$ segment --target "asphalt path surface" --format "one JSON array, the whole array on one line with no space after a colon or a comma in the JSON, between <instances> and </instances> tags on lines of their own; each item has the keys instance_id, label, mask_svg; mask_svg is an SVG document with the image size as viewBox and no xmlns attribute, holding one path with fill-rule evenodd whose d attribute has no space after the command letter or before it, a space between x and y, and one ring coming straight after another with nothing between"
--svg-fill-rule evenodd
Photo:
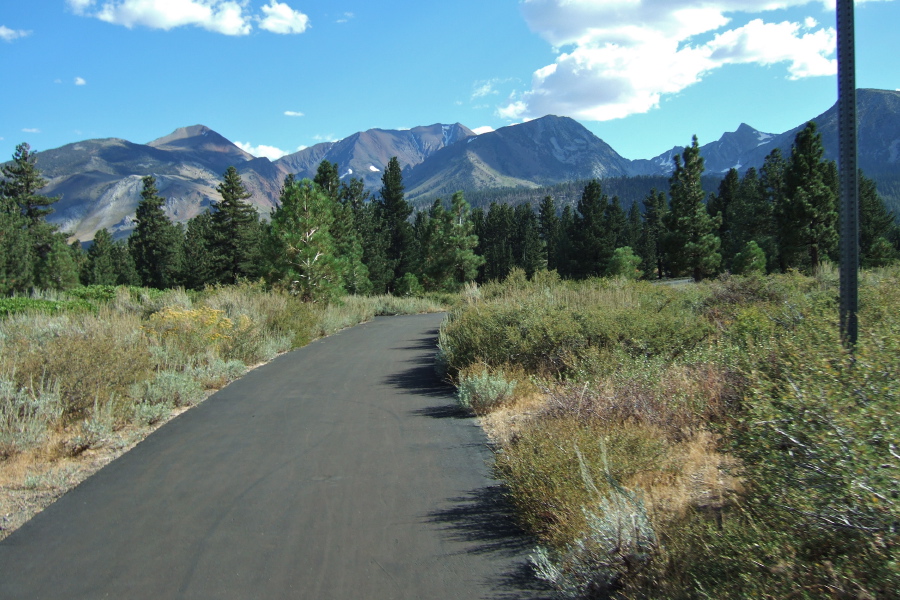
<instances>
[{"instance_id":1,"label":"asphalt path surface","mask_svg":"<svg viewBox=\"0 0 900 600\"><path fill-rule=\"evenodd\" d=\"M498 483L489 477L489 452L481 429L454 407L451 390L435 380L432 363L441 315L379 318L289 353L253 371L164 426L0 542L0 598L33 599L270 599L412 599L543 598L548 594L533 578L526 561L533 544L514 527Z\"/></svg>"}]
</instances>

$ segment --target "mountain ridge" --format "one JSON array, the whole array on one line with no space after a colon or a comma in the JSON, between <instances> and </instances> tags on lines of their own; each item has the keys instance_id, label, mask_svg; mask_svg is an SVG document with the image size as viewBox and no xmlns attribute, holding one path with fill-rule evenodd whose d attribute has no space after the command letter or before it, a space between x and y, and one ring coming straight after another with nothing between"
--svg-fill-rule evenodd
<instances>
[{"instance_id":1,"label":"mountain ridge","mask_svg":"<svg viewBox=\"0 0 900 600\"><path fill-rule=\"evenodd\" d=\"M37 153L38 166L50 183L42 192L49 196L62 196L49 220L82 240L88 240L103 226L122 238L134 227L133 214L139 200L142 176L154 175L160 194L166 198L166 212L175 221L185 221L205 210L218 199L216 188L227 166L236 166L259 212L265 215L276 205L284 176L313 177L322 159L338 163L342 177L360 177L370 190L377 191L386 162L396 155L403 170L408 199L421 203L435 196L451 194L457 190L481 190L510 187L534 188L574 180L647 175L668 176L674 168L673 156L684 150L677 146L650 159L628 160L572 118L551 115L477 135L463 124L435 124L404 130L369 129L340 140L320 143L273 161L253 156L205 125L181 127L144 145L117 138L85 140ZM860 89L858 95L860 166L868 176L900 174L900 91ZM745 123L700 148L709 174L724 174L729 168L758 168L775 147L789 157L791 144L805 122L781 134L764 133ZM837 156L837 106L811 119L819 125L827 159Z\"/></svg>"}]
</instances>

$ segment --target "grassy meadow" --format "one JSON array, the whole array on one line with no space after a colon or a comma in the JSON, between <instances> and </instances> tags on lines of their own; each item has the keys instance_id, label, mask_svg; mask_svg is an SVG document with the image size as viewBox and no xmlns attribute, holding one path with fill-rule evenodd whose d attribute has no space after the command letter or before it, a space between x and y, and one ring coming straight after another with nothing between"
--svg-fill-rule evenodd
<instances>
[{"instance_id":1,"label":"grassy meadow","mask_svg":"<svg viewBox=\"0 0 900 600\"><path fill-rule=\"evenodd\" d=\"M740 599L751 598L899 598L900 590L900 267L861 274L861 334L855 356L842 349L838 325L838 278L828 266L813 277L798 274L722 278L700 284L673 287L621 280L561 281L552 273L538 273L530 282L517 270L506 281L468 289L464 303L453 310L441 330L438 368L457 385L458 402L478 414L494 445L496 475L505 481L519 521L538 541L531 560L538 575L568 598Z\"/></svg>"},{"instance_id":2,"label":"grassy meadow","mask_svg":"<svg viewBox=\"0 0 900 600\"><path fill-rule=\"evenodd\" d=\"M409 298L349 296L334 304L305 303L287 293L251 283L192 291L102 286L0 299L0 538L89 473L129 447L173 415L192 406L258 364L271 360L278 354L379 315L443 311L448 297Z\"/></svg>"}]
</instances>

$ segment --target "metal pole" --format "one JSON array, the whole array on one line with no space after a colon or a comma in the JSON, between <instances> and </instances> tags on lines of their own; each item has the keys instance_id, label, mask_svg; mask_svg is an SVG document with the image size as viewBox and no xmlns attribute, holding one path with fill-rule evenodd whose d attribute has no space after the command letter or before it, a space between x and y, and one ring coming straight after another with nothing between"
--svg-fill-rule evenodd
<instances>
[{"instance_id":1,"label":"metal pole","mask_svg":"<svg viewBox=\"0 0 900 600\"><path fill-rule=\"evenodd\" d=\"M859 256L859 216L857 150L857 126L854 25L854 0L837 0L837 45L838 67L839 163L841 202L841 255L840 278L840 316L841 334L844 345L852 349L858 340L858 278Z\"/></svg>"}]
</instances>

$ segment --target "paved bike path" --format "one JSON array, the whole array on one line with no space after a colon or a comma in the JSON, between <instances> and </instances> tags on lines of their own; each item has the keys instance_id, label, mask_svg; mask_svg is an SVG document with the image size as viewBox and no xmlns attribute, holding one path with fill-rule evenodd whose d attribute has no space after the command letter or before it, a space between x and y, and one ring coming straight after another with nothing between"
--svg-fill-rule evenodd
<instances>
[{"instance_id":1,"label":"paved bike path","mask_svg":"<svg viewBox=\"0 0 900 600\"><path fill-rule=\"evenodd\" d=\"M434 380L432 361L441 314L377 319L316 342L254 370L163 427L0 542L0 598L135 599L411 599L544 598L526 566L531 544L512 525L497 482L490 478L485 438L474 422L454 409L451 391Z\"/></svg>"}]
</instances>

